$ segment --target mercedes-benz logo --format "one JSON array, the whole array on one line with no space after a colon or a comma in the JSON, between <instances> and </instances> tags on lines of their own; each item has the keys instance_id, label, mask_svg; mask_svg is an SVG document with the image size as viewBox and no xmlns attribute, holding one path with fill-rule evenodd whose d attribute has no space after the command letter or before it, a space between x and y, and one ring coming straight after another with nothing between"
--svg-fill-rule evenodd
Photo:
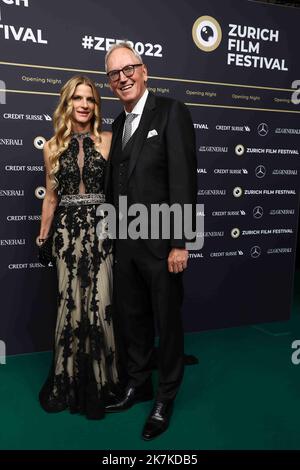
<instances>
[{"instance_id":1,"label":"mercedes-benz logo","mask_svg":"<svg viewBox=\"0 0 300 470\"><path fill-rule=\"evenodd\" d=\"M263 178L266 174L266 170L265 166L261 165L257 166L255 170L255 174L257 178Z\"/></svg>"},{"instance_id":2,"label":"mercedes-benz logo","mask_svg":"<svg viewBox=\"0 0 300 470\"><path fill-rule=\"evenodd\" d=\"M265 123L261 123L260 125L259 123L257 130L258 130L258 134L263 137L267 135L269 131L269 128L267 124Z\"/></svg>"},{"instance_id":3,"label":"mercedes-benz logo","mask_svg":"<svg viewBox=\"0 0 300 470\"><path fill-rule=\"evenodd\" d=\"M251 257L254 258L258 258L261 254L261 248L258 246L253 246L250 251Z\"/></svg>"},{"instance_id":4,"label":"mercedes-benz logo","mask_svg":"<svg viewBox=\"0 0 300 470\"><path fill-rule=\"evenodd\" d=\"M256 206L253 210L253 217L257 219L259 219L263 216L264 212L262 207L260 206Z\"/></svg>"}]
</instances>

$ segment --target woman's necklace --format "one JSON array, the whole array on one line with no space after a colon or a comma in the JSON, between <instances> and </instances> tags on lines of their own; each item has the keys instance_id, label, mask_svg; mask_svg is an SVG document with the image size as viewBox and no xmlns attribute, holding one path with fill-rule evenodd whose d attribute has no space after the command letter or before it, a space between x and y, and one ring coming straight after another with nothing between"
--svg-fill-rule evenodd
<instances>
[{"instance_id":1,"label":"woman's necklace","mask_svg":"<svg viewBox=\"0 0 300 470\"><path fill-rule=\"evenodd\" d=\"M71 135L72 138L75 138L79 140L83 140L84 138L89 137L91 136L91 132L89 131L87 132L82 132L84 133L76 132L72 132Z\"/></svg>"}]
</instances>

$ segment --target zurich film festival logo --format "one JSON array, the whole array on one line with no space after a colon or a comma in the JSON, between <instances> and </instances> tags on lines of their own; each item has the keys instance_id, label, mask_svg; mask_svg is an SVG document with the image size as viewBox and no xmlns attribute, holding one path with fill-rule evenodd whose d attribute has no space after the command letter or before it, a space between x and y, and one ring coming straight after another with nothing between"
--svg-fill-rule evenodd
<instances>
[{"instance_id":1,"label":"zurich film festival logo","mask_svg":"<svg viewBox=\"0 0 300 470\"><path fill-rule=\"evenodd\" d=\"M39 150L43 150L44 146L46 142L46 139L42 136L37 136L34 140L34 147Z\"/></svg>"},{"instance_id":2,"label":"zurich film festival logo","mask_svg":"<svg viewBox=\"0 0 300 470\"><path fill-rule=\"evenodd\" d=\"M44 199L44 198L46 194L46 188L42 186L40 186L36 188L34 192L35 193L35 197L38 199Z\"/></svg>"},{"instance_id":3,"label":"zurich film festival logo","mask_svg":"<svg viewBox=\"0 0 300 470\"><path fill-rule=\"evenodd\" d=\"M211 52L218 48L221 42L222 38L222 30L218 21L214 18L210 16L200 16L195 22L192 29L192 33L193 39L195 43L198 48L205 52Z\"/></svg>"}]
</instances>

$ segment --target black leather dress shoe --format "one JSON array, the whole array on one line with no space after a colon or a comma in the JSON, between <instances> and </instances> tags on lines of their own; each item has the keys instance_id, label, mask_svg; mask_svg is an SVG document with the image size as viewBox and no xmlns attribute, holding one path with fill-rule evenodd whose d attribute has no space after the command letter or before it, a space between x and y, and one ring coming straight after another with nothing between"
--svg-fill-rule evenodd
<instances>
[{"instance_id":1,"label":"black leather dress shoe","mask_svg":"<svg viewBox=\"0 0 300 470\"><path fill-rule=\"evenodd\" d=\"M146 422L143 430L142 437L145 440L151 440L163 433L168 428L173 409L173 403L172 399L167 401L156 401L148 418Z\"/></svg>"},{"instance_id":2,"label":"black leather dress shoe","mask_svg":"<svg viewBox=\"0 0 300 470\"><path fill-rule=\"evenodd\" d=\"M125 391L125 395L120 399L116 401L105 406L105 412L119 412L131 408L135 404L141 402L148 401L153 399L153 392L152 387L138 387L128 386Z\"/></svg>"}]
</instances>

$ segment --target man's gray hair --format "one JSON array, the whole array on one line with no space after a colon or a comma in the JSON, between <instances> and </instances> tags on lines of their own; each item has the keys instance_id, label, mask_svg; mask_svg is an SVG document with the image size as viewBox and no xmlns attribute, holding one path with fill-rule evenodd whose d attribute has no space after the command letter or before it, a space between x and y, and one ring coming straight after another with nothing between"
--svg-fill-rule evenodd
<instances>
[{"instance_id":1,"label":"man's gray hair","mask_svg":"<svg viewBox=\"0 0 300 470\"><path fill-rule=\"evenodd\" d=\"M141 57L132 46L132 42L124 40L124 41L119 42L112 45L107 52L105 58L105 69L107 73L107 65L108 59L111 53L115 50L121 48L125 48L131 51L136 57L139 61L141 63L143 63L143 61Z\"/></svg>"}]
</instances>

